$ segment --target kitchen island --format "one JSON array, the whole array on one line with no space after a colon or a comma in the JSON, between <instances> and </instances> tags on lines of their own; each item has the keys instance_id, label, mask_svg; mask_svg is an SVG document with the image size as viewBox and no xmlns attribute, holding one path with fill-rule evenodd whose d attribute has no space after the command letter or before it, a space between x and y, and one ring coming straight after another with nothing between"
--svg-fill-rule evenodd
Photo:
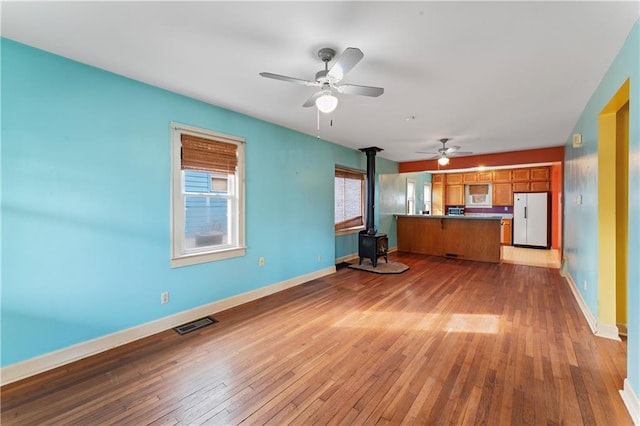
<instances>
[{"instance_id":1,"label":"kitchen island","mask_svg":"<svg viewBox=\"0 0 640 426\"><path fill-rule=\"evenodd\" d=\"M397 239L398 251L496 263L501 263L501 216L438 216L416 215L396 215L397 221Z\"/></svg>"}]
</instances>

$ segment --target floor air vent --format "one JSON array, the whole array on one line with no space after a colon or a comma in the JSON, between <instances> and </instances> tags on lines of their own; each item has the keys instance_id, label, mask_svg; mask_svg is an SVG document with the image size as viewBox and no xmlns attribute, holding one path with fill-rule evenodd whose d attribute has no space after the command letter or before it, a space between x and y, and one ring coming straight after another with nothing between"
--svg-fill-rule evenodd
<instances>
[{"instance_id":1,"label":"floor air vent","mask_svg":"<svg viewBox=\"0 0 640 426\"><path fill-rule=\"evenodd\" d=\"M174 328L175 331L181 335L183 335L201 328L219 322L213 318L209 317L205 317L200 319L184 324Z\"/></svg>"}]
</instances>

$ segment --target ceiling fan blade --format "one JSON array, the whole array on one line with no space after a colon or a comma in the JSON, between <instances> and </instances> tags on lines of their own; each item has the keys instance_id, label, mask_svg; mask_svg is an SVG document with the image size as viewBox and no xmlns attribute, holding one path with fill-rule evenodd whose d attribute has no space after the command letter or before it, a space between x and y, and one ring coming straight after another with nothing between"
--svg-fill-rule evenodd
<instances>
[{"instance_id":1,"label":"ceiling fan blade","mask_svg":"<svg viewBox=\"0 0 640 426\"><path fill-rule=\"evenodd\" d=\"M335 81L339 81L365 56L360 49L356 48L348 47L343 53L337 60L329 71L327 75L331 80Z\"/></svg>"},{"instance_id":2,"label":"ceiling fan blade","mask_svg":"<svg viewBox=\"0 0 640 426\"><path fill-rule=\"evenodd\" d=\"M320 83L291 77L266 72L262 72L259 74L263 77L289 82L312 87L318 87L321 85Z\"/></svg>"},{"instance_id":3,"label":"ceiling fan blade","mask_svg":"<svg viewBox=\"0 0 640 426\"><path fill-rule=\"evenodd\" d=\"M445 148L443 152L448 153L452 153L460 149L460 147L458 146L452 146Z\"/></svg>"},{"instance_id":4,"label":"ceiling fan blade","mask_svg":"<svg viewBox=\"0 0 640 426\"><path fill-rule=\"evenodd\" d=\"M302 106L305 107L310 107L315 106L315 103L318 98L323 95L323 91L319 91L315 93L310 97L307 100Z\"/></svg>"},{"instance_id":5,"label":"ceiling fan blade","mask_svg":"<svg viewBox=\"0 0 640 426\"><path fill-rule=\"evenodd\" d=\"M355 85L349 84L339 86L335 86L336 90L340 93L346 94L366 96L376 97L382 95L384 92L384 88L368 86Z\"/></svg>"}]
</instances>

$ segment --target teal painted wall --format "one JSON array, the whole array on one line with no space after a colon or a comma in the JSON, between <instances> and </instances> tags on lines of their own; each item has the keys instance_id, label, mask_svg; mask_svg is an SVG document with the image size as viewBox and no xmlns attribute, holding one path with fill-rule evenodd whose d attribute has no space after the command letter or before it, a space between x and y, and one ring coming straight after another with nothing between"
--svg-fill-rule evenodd
<instances>
[{"instance_id":1,"label":"teal painted wall","mask_svg":"<svg viewBox=\"0 0 640 426\"><path fill-rule=\"evenodd\" d=\"M424 182L431 182L431 174L424 172L419 172L415 173L401 173L385 174L380 176L380 192L379 209L383 217L383 221L386 225L389 233L397 237L397 223L394 214L404 214L406 207L406 183L408 178L415 179L417 188L416 201L417 208L421 209L423 199L422 190ZM390 241L390 247L397 247L397 239L393 239L393 245Z\"/></svg>"},{"instance_id":2,"label":"teal painted wall","mask_svg":"<svg viewBox=\"0 0 640 426\"><path fill-rule=\"evenodd\" d=\"M336 164L365 169L366 157L360 152L135 81L2 38L2 133L1 162L2 208L1 226L2 330L1 366L5 366L212 302L332 266L336 255L334 228L334 170ZM175 269L170 268L170 143L169 124L173 121L246 138L246 232L247 256ZM379 159L379 173L397 172L397 163ZM162 291L170 291L170 304L161 305L159 296ZM259 268L258 257L265 256L266 265Z\"/></svg>"},{"instance_id":3,"label":"teal painted wall","mask_svg":"<svg viewBox=\"0 0 640 426\"><path fill-rule=\"evenodd\" d=\"M640 202L640 119L640 22L636 22L625 43L586 106L571 134L581 132L583 140L583 149L573 149L570 134L566 142L564 184L565 197L564 236L564 253L569 271L593 314L598 317L598 219L597 215L598 191L598 118L599 114L626 79L630 77L629 193L628 308L628 341L627 376L636 394L640 395ZM573 201L577 195L582 195L583 205L577 205ZM581 286L585 279L589 284L586 292Z\"/></svg>"}]
</instances>

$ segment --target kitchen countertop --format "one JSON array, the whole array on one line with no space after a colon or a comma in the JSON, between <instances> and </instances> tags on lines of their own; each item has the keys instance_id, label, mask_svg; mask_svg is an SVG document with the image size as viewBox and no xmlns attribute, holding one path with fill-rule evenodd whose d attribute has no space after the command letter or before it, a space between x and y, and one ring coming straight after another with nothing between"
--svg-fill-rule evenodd
<instances>
[{"instance_id":1,"label":"kitchen countertop","mask_svg":"<svg viewBox=\"0 0 640 426\"><path fill-rule=\"evenodd\" d=\"M469 216L473 217L477 216L478 217L496 217L496 216L500 217L504 219L513 219L513 214L507 213L465 213L465 216Z\"/></svg>"},{"instance_id":2,"label":"kitchen countertop","mask_svg":"<svg viewBox=\"0 0 640 426\"><path fill-rule=\"evenodd\" d=\"M425 215L417 214L413 215L403 214L395 214L396 217L410 217L432 219L458 219L465 220L492 219L501 220L504 216L497 214L481 214L459 215Z\"/></svg>"}]
</instances>

